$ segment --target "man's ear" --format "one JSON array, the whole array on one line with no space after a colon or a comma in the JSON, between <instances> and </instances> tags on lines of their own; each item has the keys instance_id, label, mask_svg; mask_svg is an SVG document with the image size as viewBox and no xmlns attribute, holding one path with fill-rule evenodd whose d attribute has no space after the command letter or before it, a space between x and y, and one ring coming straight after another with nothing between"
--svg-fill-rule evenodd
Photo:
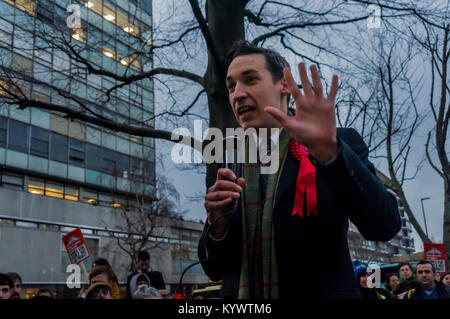
<instances>
[{"instance_id":1,"label":"man's ear","mask_svg":"<svg viewBox=\"0 0 450 319\"><path fill-rule=\"evenodd\" d=\"M291 93L286 79L287 78L283 77L280 84L281 84L280 90L283 96L284 95L289 95Z\"/></svg>"}]
</instances>

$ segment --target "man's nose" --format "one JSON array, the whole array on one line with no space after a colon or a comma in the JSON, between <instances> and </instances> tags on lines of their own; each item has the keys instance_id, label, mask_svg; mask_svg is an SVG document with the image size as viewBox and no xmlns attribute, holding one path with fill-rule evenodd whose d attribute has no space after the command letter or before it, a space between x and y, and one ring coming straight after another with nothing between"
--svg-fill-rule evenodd
<instances>
[{"instance_id":1,"label":"man's nose","mask_svg":"<svg viewBox=\"0 0 450 319\"><path fill-rule=\"evenodd\" d=\"M246 91L245 90L243 86L239 83L237 83L235 87L234 93L234 97L235 101L238 101L243 99L247 97Z\"/></svg>"}]
</instances>

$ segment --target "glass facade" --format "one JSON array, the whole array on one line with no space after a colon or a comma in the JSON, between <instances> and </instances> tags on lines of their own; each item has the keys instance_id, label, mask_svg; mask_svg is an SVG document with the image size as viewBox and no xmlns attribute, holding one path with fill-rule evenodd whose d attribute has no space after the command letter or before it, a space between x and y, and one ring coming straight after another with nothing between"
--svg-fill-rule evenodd
<instances>
[{"instance_id":1,"label":"glass facade","mask_svg":"<svg viewBox=\"0 0 450 319\"><path fill-rule=\"evenodd\" d=\"M19 88L36 100L77 107L76 103L66 97L71 96L87 106L97 114L124 123L134 125L152 117L154 113L153 96L153 82L150 78L113 91L107 103L104 98L104 92L119 83L109 77L90 74L80 68L80 64L49 39L57 35L59 31L67 35L71 45L82 48L89 62L98 65L115 74L130 75L143 71L141 66L151 64L151 59L137 55L145 48L152 26L151 1L92 0L88 1L18 0L0 0L0 43L2 48L0 65L34 78L33 83ZM133 178L140 182L154 184L154 139L143 139L68 120L63 117L36 109L16 110L16 106L2 105L2 116L0 122L0 161L18 168L29 169L43 168L43 173L129 192ZM69 4L77 4L81 15L81 27L70 29L66 24L71 13L66 11ZM146 121L142 126L153 127L154 122Z\"/></svg>"}]
</instances>

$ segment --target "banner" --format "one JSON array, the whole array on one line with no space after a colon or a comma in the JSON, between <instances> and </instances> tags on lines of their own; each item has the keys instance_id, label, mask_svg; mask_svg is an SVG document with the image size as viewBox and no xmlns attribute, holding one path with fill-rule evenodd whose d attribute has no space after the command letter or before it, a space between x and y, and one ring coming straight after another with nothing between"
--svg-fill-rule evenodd
<instances>
[{"instance_id":1,"label":"banner","mask_svg":"<svg viewBox=\"0 0 450 319\"><path fill-rule=\"evenodd\" d=\"M63 237L63 241L70 260L72 264L78 264L89 257L90 253L81 231L80 228L78 228L64 236Z\"/></svg>"},{"instance_id":2,"label":"banner","mask_svg":"<svg viewBox=\"0 0 450 319\"><path fill-rule=\"evenodd\" d=\"M435 269L437 273L443 273L447 272L446 258L446 254L445 245L443 244L438 244L432 243L430 244L424 243L424 257L426 261L429 261L433 262Z\"/></svg>"}]
</instances>

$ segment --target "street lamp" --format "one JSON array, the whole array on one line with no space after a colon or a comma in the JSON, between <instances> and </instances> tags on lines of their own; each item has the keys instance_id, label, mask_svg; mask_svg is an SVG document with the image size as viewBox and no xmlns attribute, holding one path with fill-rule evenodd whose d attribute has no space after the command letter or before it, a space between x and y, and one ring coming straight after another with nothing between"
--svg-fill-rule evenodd
<instances>
[{"instance_id":1,"label":"street lamp","mask_svg":"<svg viewBox=\"0 0 450 319\"><path fill-rule=\"evenodd\" d=\"M426 220L425 216L424 209L423 201L426 200L430 199L430 197L424 197L426 198L421 198L421 202L423 215L425 226L426 234L428 238L428 233Z\"/></svg>"}]
</instances>

